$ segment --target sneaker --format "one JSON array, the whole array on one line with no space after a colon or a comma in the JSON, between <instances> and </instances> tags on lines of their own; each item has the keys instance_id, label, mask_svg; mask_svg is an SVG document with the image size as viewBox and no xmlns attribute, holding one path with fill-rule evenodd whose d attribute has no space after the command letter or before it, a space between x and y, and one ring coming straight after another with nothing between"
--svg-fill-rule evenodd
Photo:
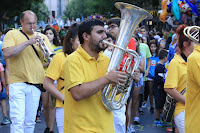
<instances>
[{"instance_id":1,"label":"sneaker","mask_svg":"<svg viewBox=\"0 0 200 133\"><path fill-rule=\"evenodd\" d=\"M142 108L140 106L139 111L140 116L141 115L144 115L144 112Z\"/></svg>"},{"instance_id":2,"label":"sneaker","mask_svg":"<svg viewBox=\"0 0 200 133\"><path fill-rule=\"evenodd\" d=\"M169 132L173 132L173 129L171 128L167 128L166 131Z\"/></svg>"},{"instance_id":3,"label":"sneaker","mask_svg":"<svg viewBox=\"0 0 200 133\"><path fill-rule=\"evenodd\" d=\"M6 125L11 123L11 122L9 118L4 116L2 120L1 125Z\"/></svg>"},{"instance_id":4,"label":"sneaker","mask_svg":"<svg viewBox=\"0 0 200 133\"><path fill-rule=\"evenodd\" d=\"M154 111L154 108L152 107L151 106L150 111L153 115Z\"/></svg>"},{"instance_id":5,"label":"sneaker","mask_svg":"<svg viewBox=\"0 0 200 133\"><path fill-rule=\"evenodd\" d=\"M132 133L131 128L127 127L127 129L126 133Z\"/></svg>"},{"instance_id":6,"label":"sneaker","mask_svg":"<svg viewBox=\"0 0 200 133\"><path fill-rule=\"evenodd\" d=\"M38 116L36 118L36 123L41 123L41 118L42 117Z\"/></svg>"},{"instance_id":7,"label":"sneaker","mask_svg":"<svg viewBox=\"0 0 200 133\"><path fill-rule=\"evenodd\" d=\"M142 103L142 108L146 108L147 107L147 103L145 102Z\"/></svg>"},{"instance_id":8,"label":"sneaker","mask_svg":"<svg viewBox=\"0 0 200 133\"><path fill-rule=\"evenodd\" d=\"M137 125L139 124L140 118L138 117L134 117L134 124Z\"/></svg>"},{"instance_id":9,"label":"sneaker","mask_svg":"<svg viewBox=\"0 0 200 133\"><path fill-rule=\"evenodd\" d=\"M160 121L156 120L155 119L154 124L155 126L159 127L163 127L164 126Z\"/></svg>"},{"instance_id":10,"label":"sneaker","mask_svg":"<svg viewBox=\"0 0 200 133\"><path fill-rule=\"evenodd\" d=\"M132 133L137 131L135 129L134 126L134 125L131 124L130 127L130 129Z\"/></svg>"}]
</instances>

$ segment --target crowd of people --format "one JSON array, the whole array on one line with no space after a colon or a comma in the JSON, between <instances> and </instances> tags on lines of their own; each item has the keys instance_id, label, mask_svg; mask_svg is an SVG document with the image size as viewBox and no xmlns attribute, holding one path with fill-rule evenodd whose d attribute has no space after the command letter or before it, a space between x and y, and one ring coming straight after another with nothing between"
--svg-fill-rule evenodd
<instances>
[{"instance_id":1,"label":"crowd of people","mask_svg":"<svg viewBox=\"0 0 200 133\"><path fill-rule=\"evenodd\" d=\"M118 43L118 35L120 31L120 18L116 17L109 19L105 27L105 23L98 19L89 19L79 23L73 23L62 37L49 24L45 29L40 32L35 32L37 28L37 17L34 12L27 10L21 14L20 21L22 28L21 30L7 30L1 38L0 45L2 49L1 53L0 74L1 79L0 92L0 97L3 116L2 125L10 124L10 133L34 133L35 122L41 122L41 118L42 106L45 119L46 127L43 133L53 133L55 121L57 125L59 133L77 133L84 132L111 133L129 133L136 132L134 125L141 124L140 117L145 114L143 110L147 105L148 97L150 104L150 112L155 115L154 125L158 127L163 127L165 123L162 120L162 114L167 94L168 94L177 101L172 122L175 133L183 133L198 132L198 99L199 95L198 68L199 68L198 61L199 47L197 44L194 51L194 42L185 36L183 32L187 25L182 24L175 28L165 29L164 27L161 32L154 29L149 29L144 25L138 25L135 30L127 47L132 50L136 51L139 56L139 66L133 74L133 83L130 95L125 105L117 110L110 111L103 105L101 97L102 89L110 84L123 86L128 78L126 72L120 71L128 58L132 58L131 67L136 64L132 56L126 53L123 57L119 69L114 69L107 73L108 66L114 50L114 47L104 44L103 40L113 44ZM6 99L9 96L9 105L10 115L7 114ZM38 44L45 45L45 51ZM187 88L186 94L180 93ZM50 57L50 53L53 53L54 57Z\"/></svg>"}]
</instances>

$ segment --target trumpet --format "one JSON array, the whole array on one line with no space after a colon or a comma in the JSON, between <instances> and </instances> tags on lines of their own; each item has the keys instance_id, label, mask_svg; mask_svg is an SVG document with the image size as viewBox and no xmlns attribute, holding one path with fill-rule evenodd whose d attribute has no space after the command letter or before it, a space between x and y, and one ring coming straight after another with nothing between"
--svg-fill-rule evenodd
<instances>
[{"instance_id":1,"label":"trumpet","mask_svg":"<svg viewBox=\"0 0 200 133\"><path fill-rule=\"evenodd\" d=\"M132 58L130 57L127 58L124 65L123 66L122 71L127 73L126 74L128 78L126 82L122 84L121 83L114 85L116 84L110 84L105 87L102 91L101 96L103 104L104 104L109 111L114 110L120 109L126 102L128 98L132 87L133 81L133 75L134 71L138 68L139 64L140 61L139 56L134 50L127 49L127 47L132 35L134 32L138 24L143 20L147 18L151 19L152 15L148 13L148 12L136 6L129 4L127 4L122 2L118 2L114 4L121 12L121 18L119 30L119 34L116 43L116 45L111 44L105 41L102 42L109 45L114 46L114 50L111 57L107 72L109 72L113 69L119 68L121 63L121 61L125 53L127 53L133 56L134 58L134 63L135 61L134 67L131 67L131 64Z\"/></svg>"},{"instance_id":2,"label":"trumpet","mask_svg":"<svg viewBox=\"0 0 200 133\"><path fill-rule=\"evenodd\" d=\"M35 36L37 35L41 37L38 41L37 43L37 47L38 45L39 47L42 51L44 56L48 61L49 62L50 62L55 54L56 53L51 52L50 49L49 49L41 36L41 34L39 33L35 33L33 28L32 30Z\"/></svg>"},{"instance_id":3,"label":"trumpet","mask_svg":"<svg viewBox=\"0 0 200 133\"><path fill-rule=\"evenodd\" d=\"M183 32L186 37L187 37L196 43L200 43L200 39L199 35L200 37L199 30L200 32L200 27L198 26L189 26L185 28L184 28Z\"/></svg>"}]
</instances>

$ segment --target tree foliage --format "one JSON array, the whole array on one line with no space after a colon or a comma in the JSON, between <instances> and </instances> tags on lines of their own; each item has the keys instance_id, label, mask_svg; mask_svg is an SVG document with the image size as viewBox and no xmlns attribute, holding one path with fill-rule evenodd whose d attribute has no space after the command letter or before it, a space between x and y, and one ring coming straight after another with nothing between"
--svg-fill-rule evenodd
<instances>
[{"instance_id":1,"label":"tree foliage","mask_svg":"<svg viewBox=\"0 0 200 133\"><path fill-rule=\"evenodd\" d=\"M117 2L124 2L136 5L147 10L152 9L158 9L158 8L160 4L159 0L147 0L149 1L143 0L120 0L122 1L116 0L71 0L67 6L65 12L64 11L65 16L71 19L72 17L77 18L77 17L81 17L81 15L85 17L92 14L102 14L103 16L110 17L113 15L115 16L119 16L120 15L120 11L114 7L114 4Z\"/></svg>"},{"instance_id":2,"label":"tree foliage","mask_svg":"<svg viewBox=\"0 0 200 133\"><path fill-rule=\"evenodd\" d=\"M5 1L1 2L0 7L0 18L2 19L6 19L4 18L8 19L15 16L19 16L20 13L25 10L30 9L31 5L31 3L36 2L41 2L41 0L16 0L18 1L14 0L3 0ZM43 3L43 0L42 1Z\"/></svg>"},{"instance_id":3,"label":"tree foliage","mask_svg":"<svg viewBox=\"0 0 200 133\"><path fill-rule=\"evenodd\" d=\"M36 11L36 15L38 16L43 15L41 16L46 16L47 13L46 12L48 11L44 5L44 4L40 4L43 3L45 1L43 0L3 0L0 5L0 24L4 24L7 21L12 21L13 23L13 18L16 16L18 16L17 22L19 22L19 17L21 13L22 12L26 10L28 10L32 9ZM39 8L40 9L36 10L37 7L35 6L39 6ZM42 17L39 17L39 21L40 19ZM39 4L37 3L41 3Z\"/></svg>"},{"instance_id":4,"label":"tree foliage","mask_svg":"<svg viewBox=\"0 0 200 133\"><path fill-rule=\"evenodd\" d=\"M69 4L66 7L65 13L64 11L65 16L69 17L71 19L73 17L80 17L82 15L85 17L92 14L105 14L106 16L112 7L113 10L113 3L115 3L111 0L83 0L85 1L81 0L71 0Z\"/></svg>"},{"instance_id":5,"label":"tree foliage","mask_svg":"<svg viewBox=\"0 0 200 133\"><path fill-rule=\"evenodd\" d=\"M47 6L42 2L34 2L32 3L31 4L31 8L30 9L35 13L36 13L38 21L43 21L41 20L46 21L47 21L49 17L50 13Z\"/></svg>"}]
</instances>

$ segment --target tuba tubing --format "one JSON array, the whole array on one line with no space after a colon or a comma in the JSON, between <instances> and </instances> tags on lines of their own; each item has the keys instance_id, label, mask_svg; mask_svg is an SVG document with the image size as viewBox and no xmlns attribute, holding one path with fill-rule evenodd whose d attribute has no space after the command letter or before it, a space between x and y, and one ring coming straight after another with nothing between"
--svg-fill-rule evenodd
<instances>
[{"instance_id":1,"label":"tuba tubing","mask_svg":"<svg viewBox=\"0 0 200 133\"><path fill-rule=\"evenodd\" d=\"M127 48L129 42L133 33L140 22L147 18L150 19L152 18L152 15L143 9L133 5L124 3L123 2L119 2L115 3L115 5L121 12L121 17L119 31L118 37L116 43L116 45L108 43L104 39L103 43L113 46L114 48L107 71L107 73L111 71L113 69L117 69L119 68L124 55L125 54L127 53L133 56L134 60L134 66L135 67L131 68L131 64L132 58L128 57L125 62L123 66L122 71L126 72L126 74L128 78L126 82L121 84L110 84L105 87L102 91L101 96L103 104L104 104L109 111L120 109L123 105L124 106L129 96L132 87L133 81L133 75L134 71L139 68L138 67L140 62L139 56L136 51L128 49Z\"/></svg>"}]
</instances>

